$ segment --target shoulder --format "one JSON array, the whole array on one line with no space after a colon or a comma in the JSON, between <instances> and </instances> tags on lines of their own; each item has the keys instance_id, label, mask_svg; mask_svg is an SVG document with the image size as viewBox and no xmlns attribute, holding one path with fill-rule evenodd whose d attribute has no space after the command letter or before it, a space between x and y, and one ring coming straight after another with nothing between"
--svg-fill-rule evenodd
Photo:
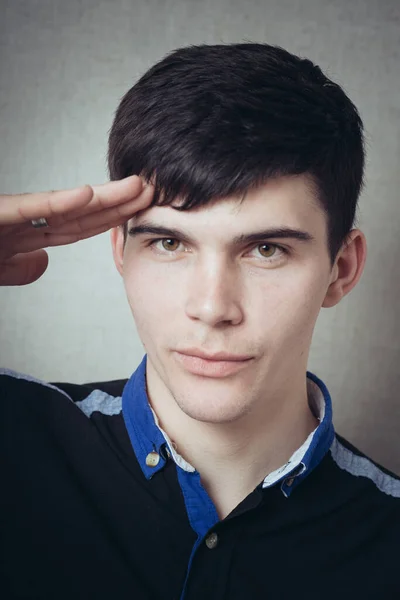
<instances>
[{"instance_id":1,"label":"shoulder","mask_svg":"<svg viewBox=\"0 0 400 600\"><path fill-rule=\"evenodd\" d=\"M16 409L21 403L25 406L33 404L36 408L47 406L56 407L66 405L75 405L87 414L98 408L107 414L113 414L117 405L121 410L121 398L127 379L78 384L65 382L48 382L27 374L4 368L0 370L0 397L2 401L0 404L9 409L14 406Z\"/></svg>"},{"instance_id":2,"label":"shoulder","mask_svg":"<svg viewBox=\"0 0 400 600\"><path fill-rule=\"evenodd\" d=\"M396 500L396 506L400 510L400 476L390 470L384 466L373 460L344 437L336 433L330 449L330 455L334 464L340 471L346 480L346 484L350 486L353 484L358 489L362 487L365 494L389 501Z\"/></svg>"},{"instance_id":3,"label":"shoulder","mask_svg":"<svg viewBox=\"0 0 400 600\"><path fill-rule=\"evenodd\" d=\"M51 396L55 397L59 396L64 397L71 401L72 399L67 392L53 384L39 379L31 375L19 372L10 369L0 368L0 387L2 404L8 400L24 401L25 399L38 396L43 397Z\"/></svg>"},{"instance_id":4,"label":"shoulder","mask_svg":"<svg viewBox=\"0 0 400 600\"><path fill-rule=\"evenodd\" d=\"M116 380L93 382L82 384L78 384L62 382L51 383L59 389L69 394L74 401L82 400L94 391L99 391L107 395L115 397L122 396L123 390L128 380L129 379L120 379Z\"/></svg>"}]
</instances>

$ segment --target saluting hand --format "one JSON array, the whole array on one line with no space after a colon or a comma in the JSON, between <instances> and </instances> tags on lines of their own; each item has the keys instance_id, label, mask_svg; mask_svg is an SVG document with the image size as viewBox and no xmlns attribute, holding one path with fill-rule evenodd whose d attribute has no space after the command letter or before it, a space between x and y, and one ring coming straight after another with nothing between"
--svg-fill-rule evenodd
<instances>
[{"instance_id":1,"label":"saluting hand","mask_svg":"<svg viewBox=\"0 0 400 600\"><path fill-rule=\"evenodd\" d=\"M100 234L127 221L137 212L149 206L153 195L154 187L144 183L139 176L134 175L123 179L93 186L87 185L67 190L11 195L0 195L0 285L24 285L35 281L43 275L48 265L48 255L44 248L69 244ZM45 227L35 228L30 221L45 218L49 226Z\"/></svg>"}]
</instances>

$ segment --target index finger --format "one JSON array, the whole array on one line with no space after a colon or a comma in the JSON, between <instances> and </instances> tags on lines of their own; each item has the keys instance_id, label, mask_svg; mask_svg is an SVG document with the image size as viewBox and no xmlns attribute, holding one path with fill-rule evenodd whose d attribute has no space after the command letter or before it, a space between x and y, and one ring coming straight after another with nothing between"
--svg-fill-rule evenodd
<instances>
[{"instance_id":1,"label":"index finger","mask_svg":"<svg viewBox=\"0 0 400 600\"><path fill-rule=\"evenodd\" d=\"M113 207L127 202L132 200L142 192L147 185L139 176L133 175L120 180L118 180L92 186L94 193L88 207L91 210L88 212L95 212Z\"/></svg>"}]
</instances>

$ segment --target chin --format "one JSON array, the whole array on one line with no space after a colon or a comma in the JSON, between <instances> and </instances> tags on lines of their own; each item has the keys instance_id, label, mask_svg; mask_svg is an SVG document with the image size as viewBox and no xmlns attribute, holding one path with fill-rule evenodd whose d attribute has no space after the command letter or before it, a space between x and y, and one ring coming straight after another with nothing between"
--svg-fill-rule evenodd
<instances>
[{"instance_id":1,"label":"chin","mask_svg":"<svg viewBox=\"0 0 400 600\"><path fill-rule=\"evenodd\" d=\"M240 419L249 412L249 407L245 407L237 404L232 404L232 400L225 403L220 399L215 401L205 400L204 397L197 399L178 398L174 398L181 411L191 418L201 422L216 424L232 423Z\"/></svg>"}]
</instances>

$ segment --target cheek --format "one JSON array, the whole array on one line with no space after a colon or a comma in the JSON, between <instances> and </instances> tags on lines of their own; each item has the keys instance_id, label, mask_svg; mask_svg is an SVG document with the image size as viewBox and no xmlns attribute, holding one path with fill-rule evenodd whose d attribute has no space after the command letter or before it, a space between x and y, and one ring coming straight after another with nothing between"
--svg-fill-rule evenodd
<instances>
[{"instance_id":1,"label":"cheek","mask_svg":"<svg viewBox=\"0 0 400 600\"><path fill-rule=\"evenodd\" d=\"M291 343L295 338L303 338L311 335L325 295L324 278L321 273L316 274L312 271L298 271L285 274L281 273L273 279L263 282L256 296L257 309L254 305L248 316L253 320L251 315L252 311L258 323L253 323L253 327L257 327L267 336L271 336L271 341L275 340L277 344L284 343L290 339Z\"/></svg>"},{"instance_id":2,"label":"cheek","mask_svg":"<svg viewBox=\"0 0 400 600\"><path fill-rule=\"evenodd\" d=\"M177 288L177 282L168 274L168 269L152 268L152 264L146 264L137 262L124 266L123 279L127 297L137 328L148 331L156 331L165 326L171 322L174 310L176 310L176 300L179 296L180 292Z\"/></svg>"}]
</instances>

